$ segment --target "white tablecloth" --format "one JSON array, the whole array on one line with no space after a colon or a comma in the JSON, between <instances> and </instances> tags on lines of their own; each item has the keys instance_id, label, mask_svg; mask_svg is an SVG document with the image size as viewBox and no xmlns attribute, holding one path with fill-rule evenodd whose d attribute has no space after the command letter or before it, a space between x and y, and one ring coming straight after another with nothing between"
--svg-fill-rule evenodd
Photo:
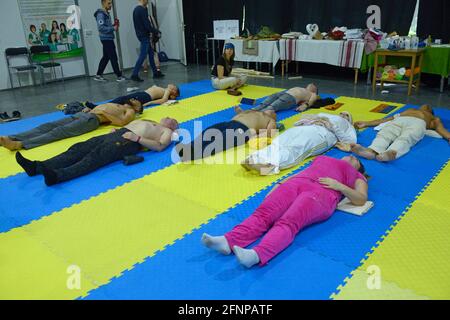
<instances>
[{"instance_id":1,"label":"white tablecloth","mask_svg":"<svg viewBox=\"0 0 450 320\"><path fill-rule=\"evenodd\" d=\"M336 66L352 68L360 68L364 51L364 41L362 40L341 41L327 40L296 40L280 39L280 59L282 60L308 62L320 63L324 63Z\"/></svg>"},{"instance_id":2,"label":"white tablecloth","mask_svg":"<svg viewBox=\"0 0 450 320\"><path fill-rule=\"evenodd\" d=\"M280 59L280 53L278 47L278 41L270 41L258 40L258 56L252 55L243 55L243 40L237 39L231 39L226 41L232 43L235 47L235 61L248 62L255 62L272 63L274 68Z\"/></svg>"}]
</instances>

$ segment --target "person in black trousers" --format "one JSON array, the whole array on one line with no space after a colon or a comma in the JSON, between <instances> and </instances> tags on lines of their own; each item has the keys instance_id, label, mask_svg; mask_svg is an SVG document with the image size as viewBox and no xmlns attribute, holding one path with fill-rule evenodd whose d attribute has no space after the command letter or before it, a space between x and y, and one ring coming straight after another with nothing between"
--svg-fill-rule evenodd
<instances>
[{"instance_id":1,"label":"person in black trousers","mask_svg":"<svg viewBox=\"0 0 450 320\"><path fill-rule=\"evenodd\" d=\"M161 32L151 26L147 8L148 4L148 0L140 0L138 6L134 9L133 14L133 19L136 35L141 44L140 54L134 68L133 73L131 80L140 82L144 81L139 77L139 72L144 62L147 54L149 58L149 62L153 72L153 78L160 78L164 76L161 72L157 70L154 59L154 50L150 43L150 36L152 33L154 38L160 38Z\"/></svg>"},{"instance_id":2,"label":"person in black trousers","mask_svg":"<svg viewBox=\"0 0 450 320\"><path fill-rule=\"evenodd\" d=\"M118 30L118 24L114 23L113 25L109 12L112 7L112 0L101 0L102 5L102 9L98 9L93 16L96 18L100 39L103 46L103 56L99 64L97 74L93 79L97 81L103 82L107 81L103 76L104 71L110 60L114 71L117 76L117 82L122 82L126 80L126 78L122 76L122 73L119 67L118 58L114 41L115 37L114 32Z\"/></svg>"}]
</instances>

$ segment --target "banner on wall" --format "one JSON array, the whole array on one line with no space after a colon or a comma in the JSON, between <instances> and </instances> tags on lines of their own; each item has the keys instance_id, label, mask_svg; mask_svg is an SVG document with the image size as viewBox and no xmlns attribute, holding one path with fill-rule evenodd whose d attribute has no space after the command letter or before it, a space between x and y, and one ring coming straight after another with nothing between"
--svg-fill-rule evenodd
<instances>
[{"instance_id":1,"label":"banner on wall","mask_svg":"<svg viewBox=\"0 0 450 320\"><path fill-rule=\"evenodd\" d=\"M27 43L30 47L36 45L49 45L53 59L59 59L79 57L82 58L83 54L83 46L80 34L79 9L75 4L74 0L18 0L19 7L26 34ZM47 60L49 55L34 55L32 60Z\"/></svg>"}]
</instances>

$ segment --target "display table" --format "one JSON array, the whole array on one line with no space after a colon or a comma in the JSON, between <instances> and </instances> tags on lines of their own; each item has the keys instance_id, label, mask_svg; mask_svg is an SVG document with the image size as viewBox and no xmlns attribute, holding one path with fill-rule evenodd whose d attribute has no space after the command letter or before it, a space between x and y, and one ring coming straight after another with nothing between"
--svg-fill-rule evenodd
<instances>
[{"instance_id":1,"label":"display table","mask_svg":"<svg viewBox=\"0 0 450 320\"><path fill-rule=\"evenodd\" d=\"M377 80L381 81L381 87L383 90L383 83L386 82L408 84L408 95L411 95L413 83L416 85L416 92L420 91L419 90L420 84L420 79L424 54L425 49L409 50L401 50L395 51L389 50L379 49L375 51L374 64L374 72L372 84L373 88L373 93L375 93L376 88ZM411 75L409 80L385 80L377 77L378 66L380 59L385 60L387 57L402 57L411 58ZM414 71L417 66L421 69L418 74L416 78L414 72Z\"/></svg>"},{"instance_id":2,"label":"display table","mask_svg":"<svg viewBox=\"0 0 450 320\"><path fill-rule=\"evenodd\" d=\"M443 92L444 84L446 77L448 80L450 73L450 45L443 45L441 46L437 46L427 47L424 52L423 56L422 73L425 73L439 75L441 76L441 84L440 91ZM360 70L363 72L369 71L374 66L375 58L375 54L373 53L369 55L364 55L362 61ZM403 65L409 62L407 58L397 57L390 57L386 60L388 64L399 65Z\"/></svg>"},{"instance_id":3,"label":"display table","mask_svg":"<svg viewBox=\"0 0 450 320\"><path fill-rule=\"evenodd\" d=\"M359 70L360 69L364 51L364 41L362 40L337 41L333 40L308 40L282 39L279 41L280 45L280 58L282 61L282 74L284 77L286 62L292 61L303 62L323 63L336 66L348 68L353 68L355 71L355 83L357 82Z\"/></svg>"},{"instance_id":4,"label":"display table","mask_svg":"<svg viewBox=\"0 0 450 320\"><path fill-rule=\"evenodd\" d=\"M258 55L253 55L243 54L243 46L244 40L240 39L231 39L226 42L232 43L235 47L235 61L247 62L268 63L272 64L273 74L275 74L275 67L280 59L280 55L278 47L278 41L255 40L258 44Z\"/></svg>"}]
</instances>

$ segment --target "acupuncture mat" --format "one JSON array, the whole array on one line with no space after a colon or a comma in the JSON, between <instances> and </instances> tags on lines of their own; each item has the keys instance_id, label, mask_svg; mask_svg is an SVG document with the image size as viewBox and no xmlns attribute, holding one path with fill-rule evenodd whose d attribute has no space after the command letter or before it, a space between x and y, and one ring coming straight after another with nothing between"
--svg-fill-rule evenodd
<instances>
[{"instance_id":1,"label":"acupuncture mat","mask_svg":"<svg viewBox=\"0 0 450 320\"><path fill-rule=\"evenodd\" d=\"M93 289L101 287L90 294L89 298L125 297L130 293L116 294L107 290L124 281L132 291L134 284L127 280L129 275L165 256L172 253L180 243L185 243L191 236L183 236L199 226L219 225L219 231L231 227L250 213L244 206L250 199L254 199L254 208L262 201L261 197L273 181L260 179L253 185L246 183L231 169L225 169L223 176L211 168L207 173L213 181L223 181L233 173L230 184L225 180L224 194L214 193L218 188L209 182L203 183L202 179L190 183L186 178L195 178L196 174L181 164L163 169L143 178L138 174L134 176L136 180L73 206L62 210L28 225L0 235L5 246L0 255L9 263L7 267L1 266L7 279L0 287L8 288L4 291L6 298L22 297L41 298L64 298L69 299L84 296ZM72 264L81 266L82 290L68 290L66 285L67 279L67 267ZM164 174L167 169L180 176L180 183L188 189L195 185L198 192L206 191L218 198L223 197L229 200L213 201L176 187L172 191L173 174ZM341 275L334 285L326 294L330 294L354 268L344 262L328 259L341 267ZM322 265L322 254L312 250L298 250L304 257L298 257ZM225 285L231 286L236 272L221 273L221 279L230 279ZM317 294L325 292L325 283L330 277L317 276L323 285L317 287ZM241 298L254 298L250 290L253 285L251 281ZM141 297L157 298L157 294L152 290L147 292L141 292ZM183 296L177 291L163 291L161 295L173 293L178 299ZM26 269L23 265L33 260L34 270ZM200 250L197 237L196 242L187 253L192 253L195 248ZM8 251L8 247L19 248L15 255ZM186 283L191 280L178 277L178 281ZM194 261L207 261L202 257L194 257ZM172 243L177 239L181 239L165 250L167 245ZM117 172L126 177L127 170ZM121 273L127 269L132 269L121 277ZM238 275L244 276L241 269L237 269ZM160 184L166 176L169 182ZM292 290L285 293L292 298ZM230 194L239 192L241 197ZM237 188L232 188L236 184L243 184ZM171 213L165 215L157 214L162 212ZM304 289L306 295L308 290L307 285ZM226 261L236 263L231 258ZM45 190L40 194L45 197ZM50 197L47 201L55 200ZM43 276L38 279L37 274ZM139 262L143 263L134 267Z\"/></svg>"}]
</instances>

